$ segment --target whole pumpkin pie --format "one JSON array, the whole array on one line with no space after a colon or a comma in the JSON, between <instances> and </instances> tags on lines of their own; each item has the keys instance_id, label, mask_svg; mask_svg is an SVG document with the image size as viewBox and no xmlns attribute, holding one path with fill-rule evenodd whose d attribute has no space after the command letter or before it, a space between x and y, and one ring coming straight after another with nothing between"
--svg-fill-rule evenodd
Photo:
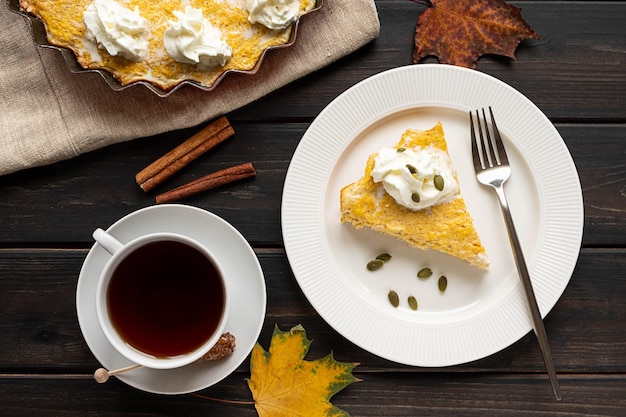
<instances>
[{"instance_id":1,"label":"whole pumpkin pie","mask_svg":"<svg viewBox=\"0 0 626 417\"><path fill-rule=\"evenodd\" d=\"M314 8L317 0L170 0L166 1L134 0L20 0L20 9L36 17L44 23L49 44L72 50L82 68L108 70L123 86L138 81L147 81L167 91L184 80L195 81L205 86L212 86L221 75L230 70L253 71L264 51L271 47L285 44L290 40L292 26L297 18Z\"/></svg>"}]
</instances>

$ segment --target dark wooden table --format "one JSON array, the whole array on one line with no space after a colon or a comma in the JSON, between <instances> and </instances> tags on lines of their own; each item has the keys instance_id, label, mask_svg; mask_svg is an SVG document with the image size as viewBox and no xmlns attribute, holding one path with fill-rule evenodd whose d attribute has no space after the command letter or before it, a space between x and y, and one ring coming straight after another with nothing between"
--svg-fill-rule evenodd
<instances>
[{"instance_id":1,"label":"dark wooden table","mask_svg":"<svg viewBox=\"0 0 626 417\"><path fill-rule=\"evenodd\" d=\"M337 360L361 362L354 374L363 380L334 396L333 403L354 416L486 415L509 416L626 416L626 142L626 1L513 1L543 40L523 43L517 50L517 62L494 56L480 58L477 70L490 74L518 89L544 111L562 135L579 170L585 205L585 225L582 251L568 288L545 320L564 395L560 403L553 399L536 340L532 332L497 354L472 363L440 369L403 366L379 358L353 345L324 322L304 297L290 269L282 241L280 223L281 192L290 158L307 127L325 106L348 87L378 72L411 63L414 27L424 6L405 0L377 0L381 26L380 38L357 52L246 107L227 115L237 132L237 139L195 162L167 185L174 186L221 168L250 160L259 172L253 181L231 185L185 200L187 204L210 210L235 226L253 246L265 273L268 295L267 313L259 341L267 347L275 323L284 329L301 323L314 341L308 358L317 358L333 351ZM114 379L100 386L90 376L99 365L83 340L75 309L75 293L78 273L92 243L90 234L95 227L107 226L128 213L153 204L153 195L145 195L134 182L135 173L203 126L117 145L51 166L27 170L0 178L0 416L254 416L253 406L226 405L189 395L167 396L144 393ZM234 374L201 394L227 399L251 400L244 378L250 375L247 359Z\"/></svg>"}]
</instances>

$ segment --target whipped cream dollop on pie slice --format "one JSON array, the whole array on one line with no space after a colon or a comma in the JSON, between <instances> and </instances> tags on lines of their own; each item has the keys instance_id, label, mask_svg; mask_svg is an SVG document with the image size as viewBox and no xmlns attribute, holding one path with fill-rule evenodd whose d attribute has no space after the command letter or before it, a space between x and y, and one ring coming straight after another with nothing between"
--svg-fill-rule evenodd
<instances>
[{"instance_id":1,"label":"whipped cream dollop on pie slice","mask_svg":"<svg viewBox=\"0 0 626 417\"><path fill-rule=\"evenodd\" d=\"M450 159L442 125L439 123L431 129L424 131L408 129L393 149L384 149L368 158L363 177L357 181L344 187L340 193L341 222L349 224L358 229L365 227L400 240L420 249L439 251L458 258L482 269L489 269L489 262L459 188L457 178Z\"/></svg>"}]
</instances>

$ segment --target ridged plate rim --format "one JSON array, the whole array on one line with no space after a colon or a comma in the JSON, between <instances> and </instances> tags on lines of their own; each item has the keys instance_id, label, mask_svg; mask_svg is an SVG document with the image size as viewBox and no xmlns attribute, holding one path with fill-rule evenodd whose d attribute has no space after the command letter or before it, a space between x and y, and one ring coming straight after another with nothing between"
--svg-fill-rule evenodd
<instances>
[{"instance_id":1,"label":"ridged plate rim","mask_svg":"<svg viewBox=\"0 0 626 417\"><path fill-rule=\"evenodd\" d=\"M491 105L497 111L500 130L510 132L536 177L544 179L538 183L541 200L537 203L541 212L539 246L529 260L531 275L541 312L544 317L555 305L568 284L579 255L584 221L582 193L576 167L560 134L538 107L517 90L492 76L475 70L440 64L419 64L388 70L362 81L341 94L322 111L305 133L295 152L287 172L283 192L281 221L286 252L295 277L306 297L320 315L339 333L365 350L392 361L415 366L450 366L481 359L510 346L532 329L522 286L518 283L488 310L456 321L403 320L382 313L355 293L345 277L346 271L337 270L324 229L328 226L324 215L327 187L341 155L355 138L383 117L424 105L465 111ZM341 228L338 212L332 221Z\"/></svg>"}]
</instances>

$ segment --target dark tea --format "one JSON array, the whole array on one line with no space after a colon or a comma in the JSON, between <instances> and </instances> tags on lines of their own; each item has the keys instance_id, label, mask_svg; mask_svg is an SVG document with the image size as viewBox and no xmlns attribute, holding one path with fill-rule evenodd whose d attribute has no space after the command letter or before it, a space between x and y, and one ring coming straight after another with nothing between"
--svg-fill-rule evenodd
<instances>
[{"instance_id":1,"label":"dark tea","mask_svg":"<svg viewBox=\"0 0 626 417\"><path fill-rule=\"evenodd\" d=\"M132 252L120 263L112 274L107 293L107 307L112 325L124 341L134 348L144 353L160 358L179 356L193 351L202 346L215 332L219 325L225 306L225 290L217 268L205 254L193 247L181 242L170 240L164 240L145 244Z\"/></svg>"}]
</instances>

